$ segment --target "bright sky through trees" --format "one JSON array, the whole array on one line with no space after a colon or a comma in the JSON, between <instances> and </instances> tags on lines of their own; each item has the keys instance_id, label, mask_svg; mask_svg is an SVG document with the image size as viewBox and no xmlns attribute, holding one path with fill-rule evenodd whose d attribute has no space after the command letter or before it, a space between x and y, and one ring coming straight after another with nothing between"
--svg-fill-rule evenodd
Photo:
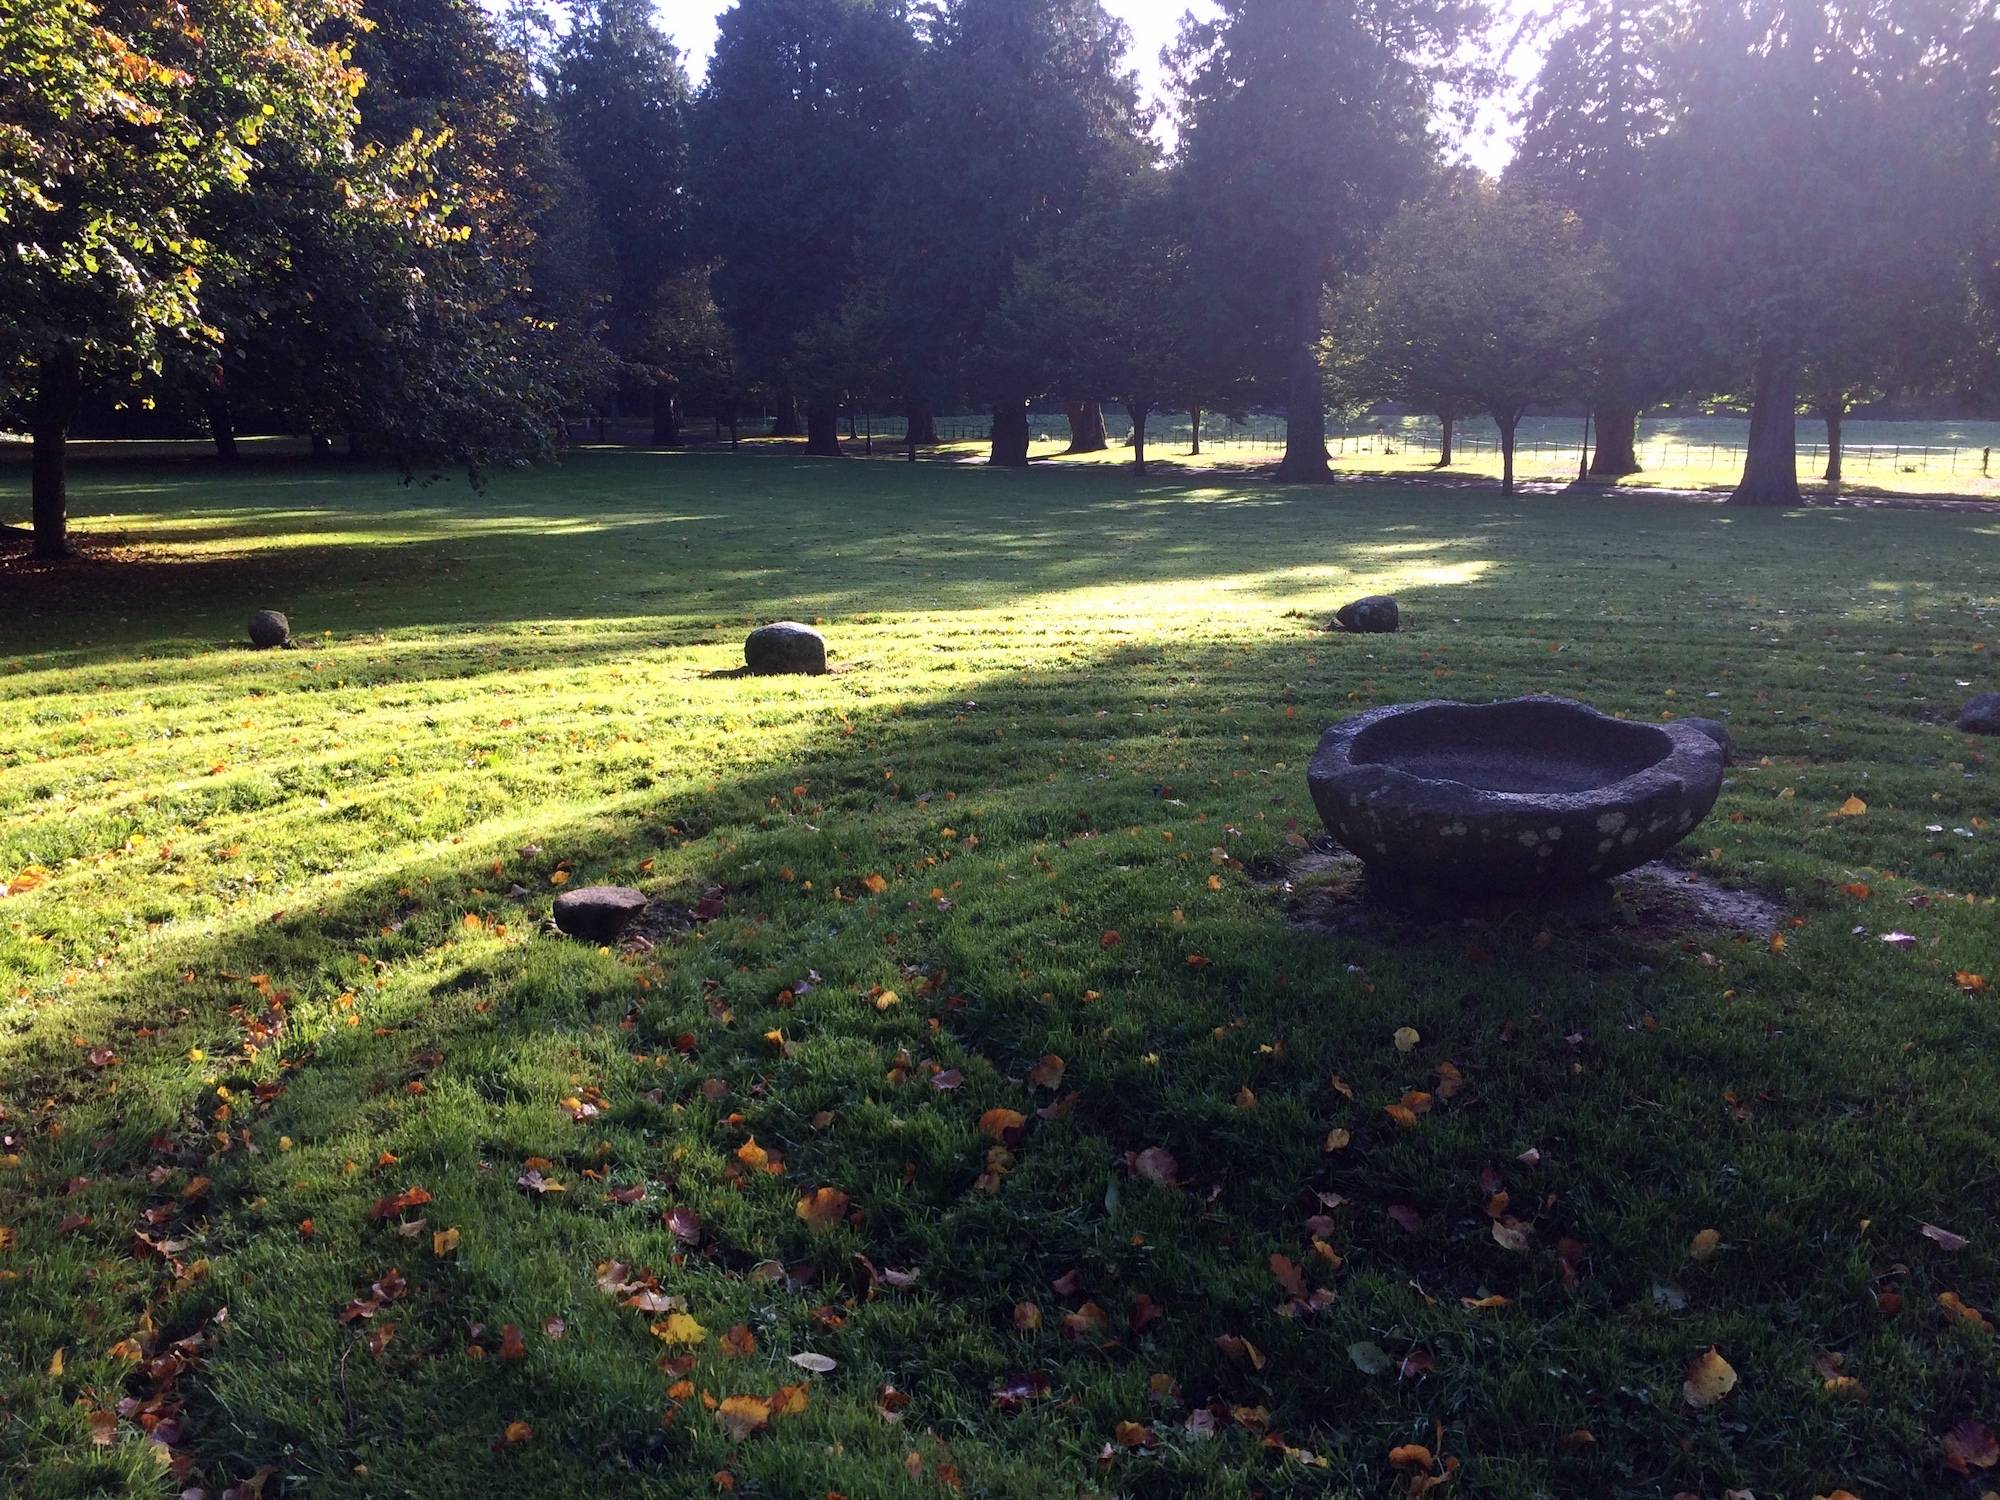
<instances>
[{"instance_id":1,"label":"bright sky through trees","mask_svg":"<svg viewBox=\"0 0 2000 1500\"><path fill-rule=\"evenodd\" d=\"M1205 0L1104 0L1106 8L1132 28L1134 59L1150 97L1157 98L1165 85L1159 54L1175 38L1182 18L1191 8L1201 13L1210 9ZM727 0L658 0L656 11L667 30L686 54L690 73L699 79L716 37L716 17L730 6ZM1473 161L1489 172L1497 172L1512 154L1514 133L1506 118L1505 103L1483 108L1476 130L1464 149ZM1496 44L1504 46L1524 11L1544 9L1547 0L1505 0L1495 32ZM1524 53L1514 59L1510 71L1517 84L1532 72L1534 54Z\"/></svg>"}]
</instances>

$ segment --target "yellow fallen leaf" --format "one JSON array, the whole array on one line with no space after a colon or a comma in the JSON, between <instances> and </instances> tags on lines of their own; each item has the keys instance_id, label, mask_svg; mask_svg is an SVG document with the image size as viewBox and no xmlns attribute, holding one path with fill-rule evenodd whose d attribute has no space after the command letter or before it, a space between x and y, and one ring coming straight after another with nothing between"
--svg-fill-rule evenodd
<instances>
[{"instance_id":1,"label":"yellow fallen leaf","mask_svg":"<svg viewBox=\"0 0 2000 1500\"><path fill-rule=\"evenodd\" d=\"M1842 817L1851 817L1863 815L1868 811L1868 804L1857 796L1851 795L1829 816Z\"/></svg>"},{"instance_id":2,"label":"yellow fallen leaf","mask_svg":"<svg viewBox=\"0 0 2000 1500\"><path fill-rule=\"evenodd\" d=\"M1704 1262L1712 1258L1718 1251L1721 1241L1721 1234L1713 1228L1705 1228L1696 1234L1691 1241L1688 1252L1691 1259L1700 1262Z\"/></svg>"},{"instance_id":3,"label":"yellow fallen leaf","mask_svg":"<svg viewBox=\"0 0 2000 1500\"><path fill-rule=\"evenodd\" d=\"M846 1213L849 1203L849 1195L833 1187L820 1187L800 1199L796 1209L796 1216L814 1230L827 1230L839 1224Z\"/></svg>"},{"instance_id":4,"label":"yellow fallen leaf","mask_svg":"<svg viewBox=\"0 0 2000 1500\"><path fill-rule=\"evenodd\" d=\"M651 1325L650 1330L654 1336L669 1344L694 1346L703 1343L706 1338L706 1331L696 1319L687 1313L675 1311L669 1314L662 1322Z\"/></svg>"},{"instance_id":5,"label":"yellow fallen leaf","mask_svg":"<svg viewBox=\"0 0 2000 1500\"><path fill-rule=\"evenodd\" d=\"M740 1441L768 1426L771 1414L770 1402L762 1398L746 1395L724 1397L717 1411L718 1416L732 1440Z\"/></svg>"},{"instance_id":6,"label":"yellow fallen leaf","mask_svg":"<svg viewBox=\"0 0 2000 1500\"><path fill-rule=\"evenodd\" d=\"M1699 1408L1711 1406L1733 1391L1737 1383L1737 1373L1716 1348L1712 1347L1690 1365L1683 1386L1683 1396L1689 1405Z\"/></svg>"},{"instance_id":7,"label":"yellow fallen leaf","mask_svg":"<svg viewBox=\"0 0 2000 1500\"><path fill-rule=\"evenodd\" d=\"M1420 1034L1414 1027L1402 1026L1394 1032L1393 1039L1396 1049L1402 1053L1408 1053L1418 1045L1421 1039Z\"/></svg>"}]
</instances>

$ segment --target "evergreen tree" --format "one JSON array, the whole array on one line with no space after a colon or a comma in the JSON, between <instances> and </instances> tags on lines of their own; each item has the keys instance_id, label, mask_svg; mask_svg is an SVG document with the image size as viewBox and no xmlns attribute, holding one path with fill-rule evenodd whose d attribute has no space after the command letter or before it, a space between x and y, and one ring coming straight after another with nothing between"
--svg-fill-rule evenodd
<instances>
[{"instance_id":1,"label":"evergreen tree","mask_svg":"<svg viewBox=\"0 0 2000 1500\"><path fill-rule=\"evenodd\" d=\"M849 393L841 378L848 360L832 338L859 276L872 185L882 176L907 116L917 42L900 0L743 0L721 17L716 48L695 110L693 130L701 244L717 259L713 291L750 375L805 399L809 452L838 456L838 411Z\"/></svg>"},{"instance_id":2,"label":"evergreen tree","mask_svg":"<svg viewBox=\"0 0 2000 1500\"><path fill-rule=\"evenodd\" d=\"M660 314L674 299L676 279L696 263L689 237L688 144L689 84L679 53L655 22L649 0L573 0L570 27L555 47L545 76L549 102L592 210L592 226L604 264L607 339L620 364L622 382L628 393L644 392L650 402L654 443L671 446L681 438L673 372L661 365L656 339Z\"/></svg>"},{"instance_id":3,"label":"evergreen tree","mask_svg":"<svg viewBox=\"0 0 2000 1500\"><path fill-rule=\"evenodd\" d=\"M1044 235L1086 204L1095 182L1123 177L1151 153L1135 80L1124 64L1127 31L1094 0L946 0L932 19L928 48L916 75L910 119L875 231L876 305L906 389L920 402L962 392L992 407L992 464L1023 467L1028 461L1028 405L1052 377L1045 360L996 321L1021 262L1036 250Z\"/></svg>"},{"instance_id":4,"label":"evergreen tree","mask_svg":"<svg viewBox=\"0 0 2000 1500\"><path fill-rule=\"evenodd\" d=\"M1220 0L1215 19L1188 23L1177 56L1184 120L1182 159L1200 217L1194 227L1204 306L1213 314L1208 335L1238 367L1253 370L1288 409L1288 439L1279 477L1300 482L1329 479L1322 367L1323 300L1336 272L1359 264L1376 232L1401 201L1419 191L1435 153L1430 128L1434 96L1460 72L1449 60L1484 15L1478 0L1395 0L1368 6L1313 0Z\"/></svg>"}]
</instances>

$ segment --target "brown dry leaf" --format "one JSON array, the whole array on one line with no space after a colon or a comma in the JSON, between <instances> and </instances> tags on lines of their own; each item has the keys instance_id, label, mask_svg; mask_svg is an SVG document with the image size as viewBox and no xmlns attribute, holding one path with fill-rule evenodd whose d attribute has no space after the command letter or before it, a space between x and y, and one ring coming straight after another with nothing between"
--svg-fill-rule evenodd
<instances>
[{"instance_id":1,"label":"brown dry leaf","mask_svg":"<svg viewBox=\"0 0 2000 1500\"><path fill-rule=\"evenodd\" d=\"M1039 1330L1043 1322L1042 1312L1038 1305L1032 1302L1022 1302L1015 1305L1012 1316L1013 1325L1017 1331L1027 1333Z\"/></svg>"},{"instance_id":2,"label":"brown dry leaf","mask_svg":"<svg viewBox=\"0 0 2000 1500\"><path fill-rule=\"evenodd\" d=\"M1066 1070L1065 1060L1058 1055L1052 1053L1044 1056L1038 1064L1029 1070L1027 1077L1031 1085L1050 1091L1060 1089Z\"/></svg>"},{"instance_id":3,"label":"brown dry leaf","mask_svg":"<svg viewBox=\"0 0 2000 1500\"><path fill-rule=\"evenodd\" d=\"M771 1399L771 1412L773 1417L794 1415L807 1409L810 1400L804 1382L780 1386Z\"/></svg>"},{"instance_id":4,"label":"brown dry leaf","mask_svg":"<svg viewBox=\"0 0 2000 1500\"><path fill-rule=\"evenodd\" d=\"M1690 1258L1698 1262L1705 1262L1712 1258L1720 1248L1721 1238L1720 1232L1712 1228L1705 1228L1697 1233L1691 1241L1688 1253Z\"/></svg>"},{"instance_id":5,"label":"brown dry leaf","mask_svg":"<svg viewBox=\"0 0 2000 1500\"><path fill-rule=\"evenodd\" d=\"M1429 1448L1419 1444L1405 1444L1392 1449L1387 1457L1391 1467L1403 1472L1427 1472L1433 1468L1435 1461Z\"/></svg>"},{"instance_id":6,"label":"brown dry leaf","mask_svg":"<svg viewBox=\"0 0 2000 1500\"><path fill-rule=\"evenodd\" d=\"M521 1329L512 1323L503 1324L501 1332L501 1341L498 1356L501 1360L511 1362L523 1359L526 1354L525 1342Z\"/></svg>"},{"instance_id":7,"label":"brown dry leaf","mask_svg":"<svg viewBox=\"0 0 2000 1500\"><path fill-rule=\"evenodd\" d=\"M1967 1238L1929 1223L1923 1223L1920 1227L1920 1234L1938 1244L1941 1249L1951 1252L1961 1251L1968 1247L1971 1242Z\"/></svg>"},{"instance_id":8,"label":"brown dry leaf","mask_svg":"<svg viewBox=\"0 0 2000 1500\"><path fill-rule=\"evenodd\" d=\"M1983 1422L1967 1419L1956 1424L1942 1441L1945 1466L1956 1474L1967 1475L1974 1469L1987 1470L2000 1464L2000 1440Z\"/></svg>"},{"instance_id":9,"label":"brown dry leaf","mask_svg":"<svg viewBox=\"0 0 2000 1500\"><path fill-rule=\"evenodd\" d=\"M1325 1138L1322 1149L1325 1152L1332 1152L1346 1149L1351 1143L1351 1134L1346 1128L1335 1128L1330 1130Z\"/></svg>"},{"instance_id":10,"label":"brown dry leaf","mask_svg":"<svg viewBox=\"0 0 2000 1500\"><path fill-rule=\"evenodd\" d=\"M1690 1364L1683 1386L1683 1396L1689 1405L1699 1408L1710 1407L1732 1392L1737 1383L1737 1373L1716 1348L1712 1347Z\"/></svg>"},{"instance_id":11,"label":"brown dry leaf","mask_svg":"<svg viewBox=\"0 0 2000 1500\"><path fill-rule=\"evenodd\" d=\"M1311 1293L1298 1266L1283 1254L1274 1253L1269 1256L1268 1264L1274 1276L1289 1296L1298 1299L1306 1299Z\"/></svg>"},{"instance_id":12,"label":"brown dry leaf","mask_svg":"<svg viewBox=\"0 0 2000 1500\"><path fill-rule=\"evenodd\" d=\"M984 1112L978 1122L979 1133L991 1140L1006 1144L1011 1133L1018 1140L1018 1134L1025 1129L1025 1117L1018 1111L996 1106Z\"/></svg>"},{"instance_id":13,"label":"brown dry leaf","mask_svg":"<svg viewBox=\"0 0 2000 1500\"><path fill-rule=\"evenodd\" d=\"M432 1236L434 1256L441 1257L451 1254L460 1243L461 1233L458 1227L454 1226L443 1230L435 1231Z\"/></svg>"},{"instance_id":14,"label":"brown dry leaf","mask_svg":"<svg viewBox=\"0 0 2000 1500\"><path fill-rule=\"evenodd\" d=\"M1247 1361L1255 1370L1262 1370L1266 1363L1266 1356L1250 1341L1237 1335L1220 1335L1214 1341L1218 1349L1229 1358Z\"/></svg>"},{"instance_id":15,"label":"brown dry leaf","mask_svg":"<svg viewBox=\"0 0 2000 1500\"><path fill-rule=\"evenodd\" d=\"M532 1439L534 1435L534 1429L528 1422L521 1420L507 1422L503 1430L501 1445L506 1446L522 1444Z\"/></svg>"},{"instance_id":16,"label":"brown dry leaf","mask_svg":"<svg viewBox=\"0 0 2000 1500\"><path fill-rule=\"evenodd\" d=\"M753 1333L746 1325L738 1323L726 1331L719 1339L719 1346L725 1354L739 1357L753 1355L757 1349L757 1342Z\"/></svg>"},{"instance_id":17,"label":"brown dry leaf","mask_svg":"<svg viewBox=\"0 0 2000 1500\"><path fill-rule=\"evenodd\" d=\"M1153 1146L1139 1151L1133 1159L1133 1170L1136 1176L1163 1187L1174 1187L1179 1177L1178 1162L1171 1152L1163 1147Z\"/></svg>"},{"instance_id":18,"label":"brown dry leaf","mask_svg":"<svg viewBox=\"0 0 2000 1500\"><path fill-rule=\"evenodd\" d=\"M1493 1220L1490 1227L1492 1238L1501 1248L1516 1252L1525 1252L1529 1250L1532 1225L1511 1217Z\"/></svg>"}]
</instances>

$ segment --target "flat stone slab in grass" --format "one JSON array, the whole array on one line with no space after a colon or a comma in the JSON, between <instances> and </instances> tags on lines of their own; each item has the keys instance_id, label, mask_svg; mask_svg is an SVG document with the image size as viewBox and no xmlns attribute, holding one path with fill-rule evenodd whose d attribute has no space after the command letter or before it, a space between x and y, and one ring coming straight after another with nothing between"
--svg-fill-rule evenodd
<instances>
[{"instance_id":1,"label":"flat stone slab in grass","mask_svg":"<svg viewBox=\"0 0 2000 1500\"><path fill-rule=\"evenodd\" d=\"M1397 631L1401 623L1398 602L1391 596L1366 596L1343 605L1335 614L1335 622L1341 629L1353 633L1392 633Z\"/></svg>"},{"instance_id":2,"label":"flat stone slab in grass","mask_svg":"<svg viewBox=\"0 0 2000 1500\"><path fill-rule=\"evenodd\" d=\"M745 643L746 668L753 674L797 674L818 675L827 672L826 642L815 628L796 622L782 621L763 626L751 632Z\"/></svg>"},{"instance_id":3,"label":"flat stone slab in grass","mask_svg":"<svg viewBox=\"0 0 2000 1500\"><path fill-rule=\"evenodd\" d=\"M258 649L274 649L287 645L290 640L289 624L285 614L272 610L259 610L249 617L246 627L251 644Z\"/></svg>"},{"instance_id":4,"label":"flat stone slab in grass","mask_svg":"<svg viewBox=\"0 0 2000 1500\"><path fill-rule=\"evenodd\" d=\"M1316 808L1332 836L1383 878L1481 895L1524 894L1607 879L1655 858L1690 832L1712 808L1722 786L1723 752L1711 737L1685 720L1655 726L1617 720L1570 699L1530 697L1483 704L1437 701L1388 706L1355 716L1327 730L1309 767L1309 786Z\"/></svg>"},{"instance_id":5,"label":"flat stone slab in grass","mask_svg":"<svg viewBox=\"0 0 2000 1500\"><path fill-rule=\"evenodd\" d=\"M615 941L647 907L648 899L639 891L622 887L605 886L582 888L561 893L555 900L553 913L556 926L567 935L582 941L605 944Z\"/></svg>"},{"instance_id":6,"label":"flat stone slab in grass","mask_svg":"<svg viewBox=\"0 0 2000 1500\"><path fill-rule=\"evenodd\" d=\"M1956 727L1962 731L1986 735L2000 735L2000 693L1982 693L1968 700L1956 721Z\"/></svg>"}]
</instances>

